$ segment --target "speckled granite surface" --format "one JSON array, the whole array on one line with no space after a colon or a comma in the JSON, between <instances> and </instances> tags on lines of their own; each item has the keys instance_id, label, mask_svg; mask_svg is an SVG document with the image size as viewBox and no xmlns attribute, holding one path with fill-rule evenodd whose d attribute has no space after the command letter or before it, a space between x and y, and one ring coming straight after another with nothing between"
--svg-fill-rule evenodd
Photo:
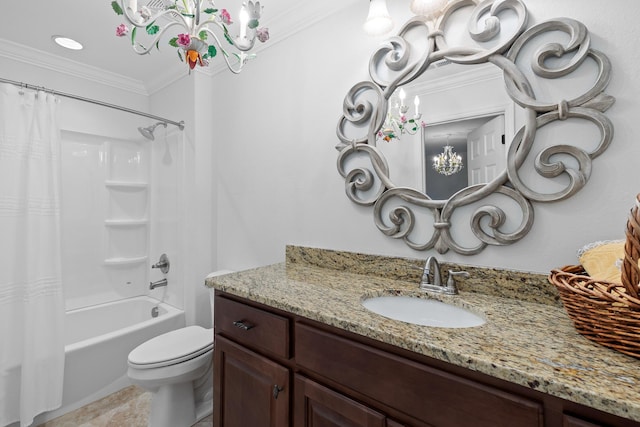
<instances>
[{"instance_id":1,"label":"speckled granite surface","mask_svg":"<svg viewBox=\"0 0 640 427\"><path fill-rule=\"evenodd\" d=\"M368 311L360 303L367 296L382 295L391 290L402 294L429 297L417 289L420 271L409 266L419 264L417 260L397 259L297 247L287 247L287 262L207 279L206 285L214 288L409 350L627 418L640 421L640 361L595 344L578 334L558 301L554 286L547 284L545 275L469 267L459 268L471 272L472 278L460 282L461 293L456 296L433 297L466 308L486 318L486 324L480 327L460 329L445 329L414 325L386 318ZM446 269L460 266L442 266Z\"/></svg>"}]
</instances>

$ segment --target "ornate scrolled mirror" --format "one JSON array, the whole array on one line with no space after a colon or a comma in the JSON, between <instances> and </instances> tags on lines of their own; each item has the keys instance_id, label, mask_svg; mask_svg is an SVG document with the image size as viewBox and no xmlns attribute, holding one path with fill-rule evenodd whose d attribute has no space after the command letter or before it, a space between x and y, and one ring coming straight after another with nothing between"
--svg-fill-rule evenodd
<instances>
[{"instance_id":1,"label":"ornate scrolled mirror","mask_svg":"<svg viewBox=\"0 0 640 427\"><path fill-rule=\"evenodd\" d=\"M416 17L409 20L399 31L372 54L369 64L370 80L356 83L346 95L337 129L338 170L344 179L347 196L356 204L373 207L374 221L379 230L417 250L435 249L442 254L450 250L466 255L477 254L488 245L507 245L521 240L530 230L534 220L534 204L568 199L586 185L595 159L607 149L613 137L613 126L604 113L615 101L604 92L610 77L610 64L607 56L591 47L589 33L583 24L570 18L559 18L528 26L528 12L523 0L452 0L436 18Z\"/></svg>"}]
</instances>

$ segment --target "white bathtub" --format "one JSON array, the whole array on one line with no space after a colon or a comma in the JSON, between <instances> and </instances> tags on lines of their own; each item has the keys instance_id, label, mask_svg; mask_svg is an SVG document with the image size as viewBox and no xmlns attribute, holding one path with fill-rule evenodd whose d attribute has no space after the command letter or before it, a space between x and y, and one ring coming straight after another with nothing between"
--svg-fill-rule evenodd
<instances>
[{"instance_id":1,"label":"white bathtub","mask_svg":"<svg viewBox=\"0 0 640 427\"><path fill-rule=\"evenodd\" d=\"M127 374L127 357L130 351L143 342L157 335L185 326L185 316L183 311L150 297L141 296L69 311L66 314L65 327L65 364L63 402L60 409L39 416L34 425L50 420L130 385ZM152 317L153 307L158 307L158 317Z\"/></svg>"}]
</instances>

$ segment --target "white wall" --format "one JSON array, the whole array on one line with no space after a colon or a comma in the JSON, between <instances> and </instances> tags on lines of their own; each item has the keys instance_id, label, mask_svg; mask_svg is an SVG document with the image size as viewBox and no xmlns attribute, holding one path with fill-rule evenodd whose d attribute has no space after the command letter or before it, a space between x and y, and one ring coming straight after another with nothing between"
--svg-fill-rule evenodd
<instances>
[{"instance_id":1,"label":"white wall","mask_svg":"<svg viewBox=\"0 0 640 427\"><path fill-rule=\"evenodd\" d=\"M402 242L385 237L374 225L371 208L356 206L344 195L344 183L336 170L335 127L341 112L343 99L350 87L359 81L368 79L367 63L377 41L366 37L360 27L367 13L367 2L361 2L332 15L324 23L314 25L284 41L277 41L277 28L272 28L272 46L246 67L241 76L215 75L215 99L225 100L214 107L215 142L218 154L214 160L216 171L213 183L217 185L218 215L217 231L218 263L226 268L239 269L283 261L285 244L292 244L369 253L424 258L435 253L412 251ZM622 238L627 214L640 188L639 147L637 140L637 119L640 115L640 60L628 48L640 35L635 18L640 11L640 4L633 0L621 0L609 3L593 0L530 0L525 2L531 14L530 24L557 17L571 17L584 23L590 30L593 48L606 52L613 64L613 75L607 91L618 100L607 113L615 127L614 142L602 156L596 159L589 184L569 200L548 204L535 204L535 222L531 231L523 240L511 246L486 248L480 255L465 257L450 252L438 257L444 260L476 265L493 266L546 273L554 267L576 262L575 251L585 243L603 239ZM407 6L408 2L389 2L395 12Z\"/></svg>"},{"instance_id":2,"label":"white wall","mask_svg":"<svg viewBox=\"0 0 640 427\"><path fill-rule=\"evenodd\" d=\"M215 130L211 109L212 93L216 93L212 80L202 73L197 72L187 75L185 68L185 75L180 80L151 96L151 113L162 116L185 121L185 128L179 150L172 162L171 170L176 174L173 179L178 192L176 196L170 198L177 211L179 221L168 229L174 231L179 241L170 242L168 247L157 241L152 243L152 253L159 253L167 252L172 262L172 270L175 269L167 291L170 295L183 297L187 324L197 324L211 328L212 320L208 290L203 284L207 274L217 269L216 263L214 227L216 223L215 196L215 188L211 184L215 170L211 161L214 157L213 130ZM165 235L167 230L152 229L152 235Z\"/></svg>"}]
</instances>

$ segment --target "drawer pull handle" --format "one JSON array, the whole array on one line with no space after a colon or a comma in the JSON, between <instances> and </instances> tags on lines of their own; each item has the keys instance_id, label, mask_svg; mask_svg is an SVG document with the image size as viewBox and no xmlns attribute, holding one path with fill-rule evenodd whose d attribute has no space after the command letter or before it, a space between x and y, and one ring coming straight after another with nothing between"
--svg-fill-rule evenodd
<instances>
[{"instance_id":1,"label":"drawer pull handle","mask_svg":"<svg viewBox=\"0 0 640 427\"><path fill-rule=\"evenodd\" d=\"M249 323L245 323L244 321L234 321L233 324L235 326L246 331L247 331L253 328L255 326Z\"/></svg>"},{"instance_id":2,"label":"drawer pull handle","mask_svg":"<svg viewBox=\"0 0 640 427\"><path fill-rule=\"evenodd\" d=\"M273 386L273 395L274 399L277 399L280 392L283 391L283 388L278 386L277 384Z\"/></svg>"}]
</instances>

